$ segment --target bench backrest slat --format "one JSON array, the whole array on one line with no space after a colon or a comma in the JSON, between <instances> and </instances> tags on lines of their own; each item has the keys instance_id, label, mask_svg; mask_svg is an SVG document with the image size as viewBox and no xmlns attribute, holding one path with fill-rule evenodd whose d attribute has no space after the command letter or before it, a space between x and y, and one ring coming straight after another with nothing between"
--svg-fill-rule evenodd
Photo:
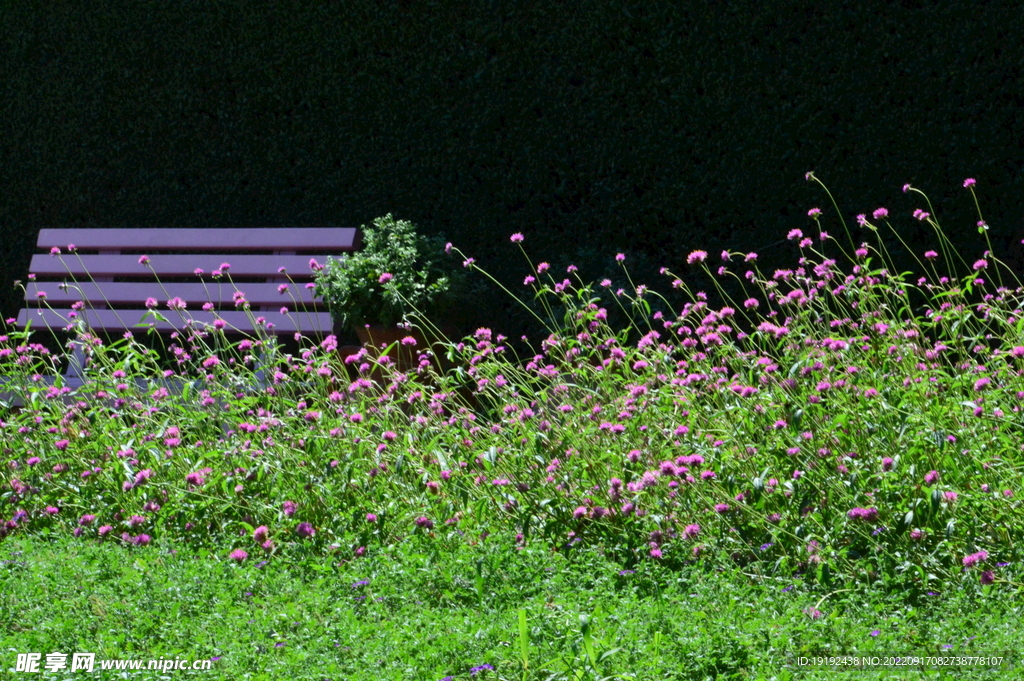
<instances>
[{"instance_id":1,"label":"bench backrest slat","mask_svg":"<svg viewBox=\"0 0 1024 681\"><path fill-rule=\"evenodd\" d=\"M206 284L173 282L161 283L103 282L99 284L84 280L78 284L70 283L65 290L60 290L60 282L28 282L26 300L37 301L39 291L46 293L45 299L52 305L56 303L70 303L87 300L100 305L105 299L112 304L123 303L133 304L151 297L158 301L158 309L165 310L167 300L178 297L187 302L189 310L208 301L216 304L234 306L234 294L237 289L245 294L245 299L253 306L271 305L279 308L283 305L294 307L293 299L308 306L322 304L314 296L314 291L306 288L304 283L293 284L285 282L289 289L283 294L279 292L277 283L239 283L232 285L222 279L223 283L210 282Z\"/></svg>"},{"instance_id":2,"label":"bench backrest slat","mask_svg":"<svg viewBox=\"0 0 1024 681\"><path fill-rule=\"evenodd\" d=\"M312 258L322 265L326 263L327 254L311 256L297 255L263 255L197 254L187 255L152 255L147 265L139 264L139 255L62 255L63 261L55 256L43 255L34 255L31 261L31 271L38 275L61 276L72 274L76 277L99 276L152 277L150 265L159 277L193 277L196 268L202 269L206 280L213 281L210 274L226 262L230 265L229 274L233 276L262 277L277 276L279 267L284 267L291 276L309 277L312 273L308 264Z\"/></svg>"},{"instance_id":3,"label":"bench backrest slat","mask_svg":"<svg viewBox=\"0 0 1024 681\"><path fill-rule=\"evenodd\" d=\"M290 333L300 330L307 333L316 332L325 335L330 333L332 326L330 313L309 313L290 311L289 315L283 315L278 312L262 312L250 310L254 318L262 317L274 325L273 334ZM135 334L143 333L146 327L138 327L147 311L132 309L86 309L77 313L80 318L85 318L93 330L111 332L122 330L132 330ZM43 326L62 328L67 324L60 316L67 317L67 312L45 309L21 310L18 319L18 325L23 327L31 319L33 330ZM227 323L226 332L241 331L252 333L253 327L244 311L222 311L217 314ZM168 322L154 321L151 317L145 321L146 326L153 324L158 331L169 331L184 328L184 324L176 311L161 308L160 314L167 318ZM212 312L186 309L186 318L194 318L197 329L202 324L212 324L216 318Z\"/></svg>"},{"instance_id":4,"label":"bench backrest slat","mask_svg":"<svg viewBox=\"0 0 1024 681\"><path fill-rule=\"evenodd\" d=\"M104 249L127 250L151 249L200 251L293 250L351 251L359 249L359 230L355 228L253 228L203 229L197 228L153 229L40 229L37 247L48 249L58 246L64 253L69 244L74 244L79 251Z\"/></svg>"}]
</instances>

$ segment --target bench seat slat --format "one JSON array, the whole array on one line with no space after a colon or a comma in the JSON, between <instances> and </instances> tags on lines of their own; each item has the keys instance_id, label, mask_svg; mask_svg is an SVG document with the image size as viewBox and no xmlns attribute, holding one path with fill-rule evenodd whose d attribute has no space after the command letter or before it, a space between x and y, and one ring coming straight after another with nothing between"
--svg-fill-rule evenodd
<instances>
[{"instance_id":1,"label":"bench seat slat","mask_svg":"<svg viewBox=\"0 0 1024 681\"><path fill-rule=\"evenodd\" d=\"M75 277L124 276L152 277L151 265L159 277L184 276L194 277L196 267L205 271L204 278L211 282L210 273L226 262L231 266L227 273L234 277L241 276L263 277L278 276L278 267L284 267L293 278L313 276L309 263L312 258L322 265L326 264L328 255L238 255L234 254L152 255L148 265L139 264L139 255L63 255L63 263L60 258L46 254L37 254L31 258L30 272L43 276L69 276L69 270Z\"/></svg>"},{"instance_id":2,"label":"bench seat slat","mask_svg":"<svg viewBox=\"0 0 1024 681\"><path fill-rule=\"evenodd\" d=\"M323 307L323 301L314 298L314 290L306 289L304 283L288 284L288 290L283 294L278 292L278 283L240 283L233 285L222 279L220 283L210 281L205 286L201 283L151 283L105 282L99 285L90 281L83 281L78 284L69 283L66 290L60 290L60 282L28 282L25 299L33 307L37 306L37 291L46 292L46 301L52 305L56 303L71 303L82 300L88 300L94 304L102 304L105 298L113 305L144 305L146 299L152 297L159 301L159 310L166 310L166 303L170 298L179 297L186 301L188 309L199 308L206 302L234 307L234 294L236 290L241 291L253 308L259 305L270 305L294 307L292 297L308 306Z\"/></svg>"},{"instance_id":3,"label":"bench seat slat","mask_svg":"<svg viewBox=\"0 0 1024 681\"><path fill-rule=\"evenodd\" d=\"M37 246L48 249L56 246L66 253L67 246L72 243L79 249L155 249L199 251L208 250L240 251L251 250L303 250L348 251L360 248L357 228L254 228L204 229L200 228L144 229L105 228L101 229L40 229Z\"/></svg>"},{"instance_id":4,"label":"bench seat slat","mask_svg":"<svg viewBox=\"0 0 1024 681\"><path fill-rule=\"evenodd\" d=\"M325 312L292 312L288 315L283 315L278 312L260 312L251 310L254 318L263 317L275 326L271 334L300 331L307 333L329 334L333 328L330 314ZM79 318L85 318L92 330L112 332L129 328L134 334L145 333L147 327L134 327L141 322L146 310L131 310L87 309L78 312ZM17 325L23 328L31 318L33 330L43 327L63 328L67 323L69 310L53 309L22 309L18 315ZM168 331L185 328L181 315L195 320L194 326L201 326L200 322L212 324L216 317L213 312L187 309L181 312L163 309L159 313L167 318L168 322L155 322L150 318L144 323L153 324L158 331ZM249 334L256 332L245 311L224 311L217 314L227 323L226 332L243 332Z\"/></svg>"},{"instance_id":5,"label":"bench seat slat","mask_svg":"<svg viewBox=\"0 0 1024 681\"><path fill-rule=\"evenodd\" d=\"M174 395L180 395L186 382L191 384L191 390L194 396L209 386L201 378L189 381L176 376L168 378L155 378L145 379L138 376L134 381L138 389L148 391L151 385L155 387L163 387ZM73 391L58 398L66 405L70 405L82 399L82 393L87 392L95 393L95 383L76 376L64 376L61 383ZM0 400L7 402L11 407L25 407L24 393L3 389L14 384L12 378L0 376ZM56 375L43 375L37 385L40 390L54 386L56 382ZM105 398L99 398L99 402L110 408L114 408L114 403L118 396L116 395ZM219 409L228 409L227 398L220 394L215 398ZM314 381L305 380L297 384L307 392L313 392ZM343 403L349 396L343 391L341 396ZM252 387L244 387L242 392L251 393ZM226 435L230 427L226 424L222 425ZM294 382L294 377L287 381Z\"/></svg>"}]
</instances>

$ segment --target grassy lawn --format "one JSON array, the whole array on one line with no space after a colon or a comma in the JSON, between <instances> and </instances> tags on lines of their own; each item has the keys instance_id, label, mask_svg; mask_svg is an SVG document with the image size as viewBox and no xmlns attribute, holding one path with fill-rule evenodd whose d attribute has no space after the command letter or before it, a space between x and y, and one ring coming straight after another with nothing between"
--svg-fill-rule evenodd
<instances>
[{"instance_id":1,"label":"grassy lawn","mask_svg":"<svg viewBox=\"0 0 1024 681\"><path fill-rule=\"evenodd\" d=\"M976 590L926 594L909 602L901 594L863 588L831 594L800 579L752 579L738 570L721 573L698 566L674 571L650 562L626 572L595 550L577 549L565 555L532 545L516 551L510 538L490 537L482 543L452 552L435 552L429 542L410 542L393 551L354 561L310 558L240 565L205 553L162 546L126 547L50 538L10 539L0 552L0 648L6 651L94 652L98 659L213 659L209 671L133 672L129 678L320 679L537 679L560 678L690 679L722 678L751 679L828 678L839 672L799 665L800 656L1005 656L1002 667L947 670L900 667L846 670L854 678L1012 678L1020 643L1021 602ZM121 672L107 671L90 678L120 678ZM805 612L816 607L822 616L814 620ZM13 655L7 652L3 664L13 667ZM50 678L83 678L80 673Z\"/></svg>"}]
</instances>

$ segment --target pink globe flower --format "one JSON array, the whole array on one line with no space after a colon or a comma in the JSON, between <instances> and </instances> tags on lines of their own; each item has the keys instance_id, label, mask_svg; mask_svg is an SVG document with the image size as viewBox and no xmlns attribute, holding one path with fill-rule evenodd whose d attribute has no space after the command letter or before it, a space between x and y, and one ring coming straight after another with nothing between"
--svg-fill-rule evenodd
<instances>
[{"instance_id":1,"label":"pink globe flower","mask_svg":"<svg viewBox=\"0 0 1024 681\"><path fill-rule=\"evenodd\" d=\"M688 255L687 259L687 263L691 265L697 262L704 262L707 257L707 252L702 250L695 250Z\"/></svg>"},{"instance_id":2,"label":"pink globe flower","mask_svg":"<svg viewBox=\"0 0 1024 681\"><path fill-rule=\"evenodd\" d=\"M965 556L962 561L965 567L971 567L980 562L982 562L988 558L988 553L982 550L976 553Z\"/></svg>"}]
</instances>

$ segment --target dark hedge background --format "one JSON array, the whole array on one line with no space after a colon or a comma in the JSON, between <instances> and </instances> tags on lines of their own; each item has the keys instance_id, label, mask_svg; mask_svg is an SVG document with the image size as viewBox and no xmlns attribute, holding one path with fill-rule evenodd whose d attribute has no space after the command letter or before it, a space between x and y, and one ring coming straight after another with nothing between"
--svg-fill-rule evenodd
<instances>
[{"instance_id":1,"label":"dark hedge background","mask_svg":"<svg viewBox=\"0 0 1024 681\"><path fill-rule=\"evenodd\" d=\"M208 1L100 0L84 3L27 0L0 5L0 235L0 306L5 317L16 314L20 299L9 283L24 278L40 227L179 227L358 226L388 212L452 241L518 291L527 269L507 237L520 230L534 259L579 266L586 279L615 274L614 253L626 251L637 280L668 290L656 268L686 269L685 257L693 248L760 250L764 266L795 266L796 247L781 240L790 228L811 226L805 212L814 205L825 210L830 233L843 234L825 192L802 178L811 169L829 185L851 229L854 215L886 205L907 242L920 251L935 244L930 230L909 215L924 203L899 191L906 181L928 193L946 230L972 259L983 250L964 177L973 177L996 250L1019 264L1024 192L1024 87L1018 5L1007 3L770 2L660 3L573 1ZM480 297L473 322L515 326L506 298L490 290Z\"/></svg>"}]
</instances>

